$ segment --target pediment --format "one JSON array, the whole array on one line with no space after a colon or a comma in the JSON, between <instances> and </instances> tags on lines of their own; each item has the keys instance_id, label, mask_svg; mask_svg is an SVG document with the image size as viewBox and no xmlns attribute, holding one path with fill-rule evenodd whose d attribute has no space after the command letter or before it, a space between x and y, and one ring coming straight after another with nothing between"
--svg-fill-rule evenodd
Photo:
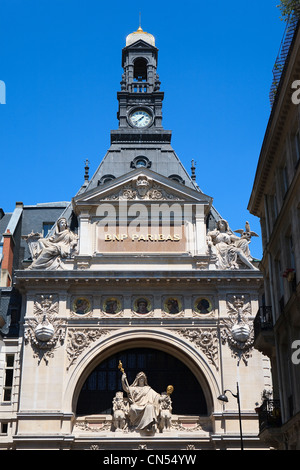
<instances>
[{"instance_id":1,"label":"pediment","mask_svg":"<svg viewBox=\"0 0 300 470\"><path fill-rule=\"evenodd\" d=\"M128 51L129 50L142 49L157 50L157 48L156 47L141 39L138 39L138 40L127 46L122 50L124 50Z\"/></svg>"},{"instance_id":2,"label":"pediment","mask_svg":"<svg viewBox=\"0 0 300 470\"><path fill-rule=\"evenodd\" d=\"M82 193L74 198L72 202L74 210L80 206L94 206L104 202L118 202L124 200L131 202L145 202L149 203L158 202L172 202L192 203L197 204L201 203L210 207L212 203L212 198L198 191L156 173L148 169L143 168L132 171L103 185Z\"/></svg>"}]
</instances>

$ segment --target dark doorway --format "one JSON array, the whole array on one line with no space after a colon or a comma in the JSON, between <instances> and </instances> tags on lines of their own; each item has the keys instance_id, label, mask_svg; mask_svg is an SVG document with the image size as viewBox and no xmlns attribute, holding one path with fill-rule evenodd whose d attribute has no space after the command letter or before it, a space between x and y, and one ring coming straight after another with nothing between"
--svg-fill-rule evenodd
<instances>
[{"instance_id":1,"label":"dark doorway","mask_svg":"<svg viewBox=\"0 0 300 470\"><path fill-rule=\"evenodd\" d=\"M118 367L120 359L127 375L129 384L132 384L138 372L142 371L146 373L148 380L148 384L158 393L165 391L168 385L174 385L174 391L172 395L173 410L173 414L186 415L207 415L207 407L203 391L199 383L189 368L175 357L169 354L159 350L146 348L135 348L125 350L114 355L99 364L88 377L81 390L78 400L76 414L79 415L102 414L112 414L112 401L116 391L122 390L121 381L121 373Z\"/></svg>"}]
</instances>

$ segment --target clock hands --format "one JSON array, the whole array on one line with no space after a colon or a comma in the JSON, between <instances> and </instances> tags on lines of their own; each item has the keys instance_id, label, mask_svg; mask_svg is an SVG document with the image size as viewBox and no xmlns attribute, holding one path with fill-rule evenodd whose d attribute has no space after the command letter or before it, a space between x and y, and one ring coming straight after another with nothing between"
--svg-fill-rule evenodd
<instances>
[{"instance_id":1,"label":"clock hands","mask_svg":"<svg viewBox=\"0 0 300 470\"><path fill-rule=\"evenodd\" d=\"M133 114L131 117L132 124L137 127L145 127L150 121L150 116L147 115L147 113L141 112L135 112L137 113L133 113Z\"/></svg>"}]
</instances>

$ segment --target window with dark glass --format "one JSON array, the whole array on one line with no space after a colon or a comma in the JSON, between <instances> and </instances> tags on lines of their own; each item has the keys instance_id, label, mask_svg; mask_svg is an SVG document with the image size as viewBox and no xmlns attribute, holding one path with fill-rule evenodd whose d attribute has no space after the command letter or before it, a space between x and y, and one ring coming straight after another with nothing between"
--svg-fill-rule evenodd
<instances>
[{"instance_id":1,"label":"window with dark glass","mask_svg":"<svg viewBox=\"0 0 300 470\"><path fill-rule=\"evenodd\" d=\"M7 354L6 356L5 371L4 381L3 394L3 401L6 402L11 402L12 396L13 377L14 371L14 355L12 354Z\"/></svg>"},{"instance_id":2,"label":"window with dark glass","mask_svg":"<svg viewBox=\"0 0 300 470\"><path fill-rule=\"evenodd\" d=\"M207 406L203 391L199 383L191 371L185 364L175 357L162 351L146 348L136 348L123 351L112 356L99 364L93 371L86 380L82 388L78 399L76 415L102 414L112 414L112 401L117 391L122 391L121 378L121 373L118 367L120 359L127 375L129 385L133 382L138 372L142 371L146 373L148 379L148 383L156 392L161 393L166 390L168 385L174 385L174 391L172 395L173 413L183 415L207 415Z\"/></svg>"}]
</instances>

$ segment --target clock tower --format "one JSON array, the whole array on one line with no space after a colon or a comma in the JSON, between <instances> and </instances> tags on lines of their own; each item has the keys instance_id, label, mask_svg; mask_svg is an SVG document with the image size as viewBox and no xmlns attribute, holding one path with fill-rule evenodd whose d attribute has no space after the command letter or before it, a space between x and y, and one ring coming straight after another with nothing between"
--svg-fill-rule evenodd
<instances>
[{"instance_id":1,"label":"clock tower","mask_svg":"<svg viewBox=\"0 0 300 470\"><path fill-rule=\"evenodd\" d=\"M171 145L172 130L164 130L162 123L162 103L165 95L160 89L160 80L157 72L158 50L155 45L155 39L153 35L144 31L140 28L126 37L126 44L122 51L122 63L123 71L120 90L117 92L118 106L117 116L119 123L118 129L111 130L111 145L87 187L88 190L101 186L134 170L141 167L148 168L157 173L189 188L199 191L195 178L190 176L182 164Z\"/></svg>"},{"instance_id":2,"label":"clock tower","mask_svg":"<svg viewBox=\"0 0 300 470\"><path fill-rule=\"evenodd\" d=\"M137 31L128 35L126 39L126 46L122 52L122 66L124 70L121 83L121 90L117 95L119 102L119 109L118 116L120 129L132 129L136 131L145 130L149 130L149 137L152 130L162 129L162 103L164 95L160 90L160 84L159 77L157 73L157 62L158 50L155 46L155 39L151 34L144 32L140 26ZM139 138L139 132L133 132L132 136Z\"/></svg>"}]
</instances>

